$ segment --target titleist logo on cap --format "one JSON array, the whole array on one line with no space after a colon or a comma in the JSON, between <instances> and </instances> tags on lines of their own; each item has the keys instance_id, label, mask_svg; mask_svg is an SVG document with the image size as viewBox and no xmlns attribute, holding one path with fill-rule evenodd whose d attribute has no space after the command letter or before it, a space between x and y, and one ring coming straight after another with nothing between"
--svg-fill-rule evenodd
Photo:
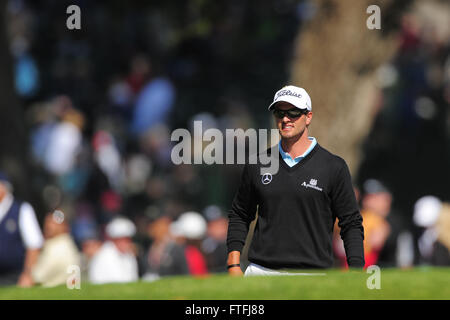
<instances>
[{"instance_id":1,"label":"titleist logo on cap","mask_svg":"<svg viewBox=\"0 0 450 320\"><path fill-rule=\"evenodd\" d=\"M302 96L300 93L296 93L288 89L284 90L282 90L277 93L276 98L277 99L282 96L289 95L289 96L293 96L299 98L303 97Z\"/></svg>"}]
</instances>

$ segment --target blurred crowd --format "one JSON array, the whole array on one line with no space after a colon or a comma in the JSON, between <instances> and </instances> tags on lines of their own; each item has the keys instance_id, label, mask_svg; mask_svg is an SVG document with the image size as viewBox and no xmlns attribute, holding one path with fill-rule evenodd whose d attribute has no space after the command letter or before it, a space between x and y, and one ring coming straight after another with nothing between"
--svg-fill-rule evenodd
<instances>
[{"instance_id":1,"label":"blurred crowd","mask_svg":"<svg viewBox=\"0 0 450 320\"><path fill-rule=\"evenodd\" d=\"M363 145L361 162L355 183L359 191L362 211L366 233L366 258L368 263L383 266L410 266L424 264L449 265L449 247L446 238L450 231L447 220L450 197L450 38L449 28L443 26L449 24L449 20L439 20L439 8L435 8L427 14L403 14L397 52L391 61L381 66L377 72L379 92L372 128ZM433 18L440 22L432 23ZM378 190L374 196L372 190Z\"/></svg>"},{"instance_id":2,"label":"blurred crowd","mask_svg":"<svg viewBox=\"0 0 450 320\"><path fill-rule=\"evenodd\" d=\"M155 207L151 208L140 222L139 226L152 241L144 247L136 240L137 226L131 219L117 214L108 221L102 233L89 220L83 221L82 235L76 233L62 210L57 209L45 215L42 232L33 208L29 203L18 200L12 194L13 187L5 174L0 173L0 285L18 285L26 287L34 285L51 286L64 284L72 285L66 281L74 279L67 275L74 267L79 269L78 280L88 281L95 284L115 282L154 281L163 276L174 275L183 275L204 276L210 273L225 272L227 254L226 241L228 221L226 214L220 207L213 205L206 207L202 213L191 211L180 214L176 219Z\"/></svg>"},{"instance_id":3,"label":"blurred crowd","mask_svg":"<svg viewBox=\"0 0 450 320\"><path fill-rule=\"evenodd\" d=\"M261 5L257 15L248 6L218 1L213 7L200 10L197 2L188 2L182 10L171 10L169 4L123 6L119 1L86 3L80 32L65 30L65 2L10 0L7 4L11 50L15 63L15 87L25 107L33 176L28 178L40 200L34 206L15 197L8 174L0 174L0 236L8 233L11 244L0 241L0 284L52 285L65 283L69 265L81 265L82 279L95 283L144 280L153 281L167 275L202 275L226 271L226 250L227 212L239 181L241 166L174 165L170 158L172 146L171 131L180 127L192 129L193 120L202 120L204 130L211 128L262 128L271 126L270 117L258 111L271 100L273 91L287 81L289 54L298 28L311 12L306 0L297 5L288 0ZM406 267L421 264L449 265L449 214L450 112L450 42L442 40L424 26L417 26L411 18L404 18L399 52L394 60L379 69L380 105L372 131L364 145L364 158L354 183L364 221L366 264ZM337 267L345 267L344 252L337 227L334 247ZM240 44L239 53L230 49ZM416 181L411 184L411 171Z\"/></svg>"},{"instance_id":4,"label":"blurred crowd","mask_svg":"<svg viewBox=\"0 0 450 320\"><path fill-rule=\"evenodd\" d=\"M355 187L355 193L360 204L360 211L363 218L364 238L365 267L376 265L380 267L390 267L409 268L415 266L450 266L450 244L449 240L450 230L450 202L444 202L435 196L429 195L422 196L415 202L411 217L414 228L410 228L403 220L400 214L393 205L393 193L381 181L374 179L369 179L364 182L361 190ZM341 268L347 268L344 244L340 237L340 230L336 223L333 241L333 248L335 256L335 266Z\"/></svg>"},{"instance_id":5,"label":"blurred crowd","mask_svg":"<svg viewBox=\"0 0 450 320\"><path fill-rule=\"evenodd\" d=\"M6 6L10 47L14 62L15 87L25 111L30 157L27 163L31 168L27 186L34 194L32 222L35 241L30 244L20 242L19 212L0 221L16 221L15 240L21 243L21 253L14 266L0 266L0 283L49 284L31 270L41 252L58 252L52 248L68 246L71 257L61 261L66 266L80 259L83 280L97 283L112 281L153 280L166 275L188 274L197 275L226 271L226 252L227 210L240 177L240 166L174 165L171 160L171 132L178 127L191 130L194 120L202 120L203 129L256 128L259 121L266 125L267 118L259 114L254 117L249 110L272 98L270 91L288 76L287 57L303 13L293 2L258 4L257 15L248 4L224 1L206 2L185 2L176 7L169 3L126 4L120 1L98 1L81 4L81 30L70 31L66 27L66 9L72 2L9 0ZM273 54L286 58L260 67ZM58 231L54 241L47 225L53 225ZM232 49L238 42L241 49L238 56ZM0 246L6 258L13 251ZM261 73L273 73L274 77L262 78ZM250 61L245 58L248 54L256 57ZM5 178L9 186L13 185L11 178ZM67 271L60 265L58 270L63 274Z\"/></svg>"}]
</instances>

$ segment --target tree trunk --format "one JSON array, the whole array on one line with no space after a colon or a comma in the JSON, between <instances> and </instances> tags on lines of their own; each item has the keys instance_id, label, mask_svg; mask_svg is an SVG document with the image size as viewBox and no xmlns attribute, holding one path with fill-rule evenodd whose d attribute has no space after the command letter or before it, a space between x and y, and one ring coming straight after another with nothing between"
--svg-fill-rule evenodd
<instances>
[{"instance_id":1,"label":"tree trunk","mask_svg":"<svg viewBox=\"0 0 450 320\"><path fill-rule=\"evenodd\" d=\"M354 174L358 166L360 157L359 153L361 141L369 132L379 94L376 83L376 71L378 67L392 58L397 49L396 32L400 15L410 1L395 1L389 0L377 1L315 0L316 13L312 20L306 23L297 37L292 65L291 83L306 89L311 97L314 116L310 129L311 135L317 138L319 143L332 152L344 158ZM365 24L371 14L366 12L368 5L377 4L381 10L381 30L369 30Z\"/></svg>"}]
</instances>

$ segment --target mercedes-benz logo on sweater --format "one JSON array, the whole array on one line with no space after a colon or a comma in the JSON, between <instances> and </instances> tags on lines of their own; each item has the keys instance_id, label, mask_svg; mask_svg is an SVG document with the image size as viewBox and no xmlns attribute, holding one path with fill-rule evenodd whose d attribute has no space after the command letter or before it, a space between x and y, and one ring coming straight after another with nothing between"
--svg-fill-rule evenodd
<instances>
[{"instance_id":1,"label":"mercedes-benz logo on sweater","mask_svg":"<svg viewBox=\"0 0 450 320\"><path fill-rule=\"evenodd\" d=\"M262 177L262 183L266 185L267 184L269 184L272 180L272 175L269 173L265 173Z\"/></svg>"}]
</instances>

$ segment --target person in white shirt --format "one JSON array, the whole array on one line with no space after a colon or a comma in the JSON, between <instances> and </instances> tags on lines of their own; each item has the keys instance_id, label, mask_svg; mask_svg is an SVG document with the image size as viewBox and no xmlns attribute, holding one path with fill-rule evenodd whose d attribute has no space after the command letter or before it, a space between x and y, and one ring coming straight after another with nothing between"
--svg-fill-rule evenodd
<instances>
[{"instance_id":1,"label":"person in white shirt","mask_svg":"<svg viewBox=\"0 0 450 320\"><path fill-rule=\"evenodd\" d=\"M108 239L104 242L102 246L92 259L89 266L88 272L89 282L96 284L119 282L130 282L137 281L139 278L135 247L131 239L134 235L136 231L135 225L128 219L120 217L112 220L106 227L106 234Z\"/></svg>"},{"instance_id":2,"label":"person in white shirt","mask_svg":"<svg viewBox=\"0 0 450 320\"><path fill-rule=\"evenodd\" d=\"M14 198L12 191L12 186L5 174L0 172L0 285L12 285L17 284L18 286L27 287L32 285L31 269L36 262L41 248L43 244L43 236L40 228L33 208L29 203L20 201Z\"/></svg>"}]
</instances>

